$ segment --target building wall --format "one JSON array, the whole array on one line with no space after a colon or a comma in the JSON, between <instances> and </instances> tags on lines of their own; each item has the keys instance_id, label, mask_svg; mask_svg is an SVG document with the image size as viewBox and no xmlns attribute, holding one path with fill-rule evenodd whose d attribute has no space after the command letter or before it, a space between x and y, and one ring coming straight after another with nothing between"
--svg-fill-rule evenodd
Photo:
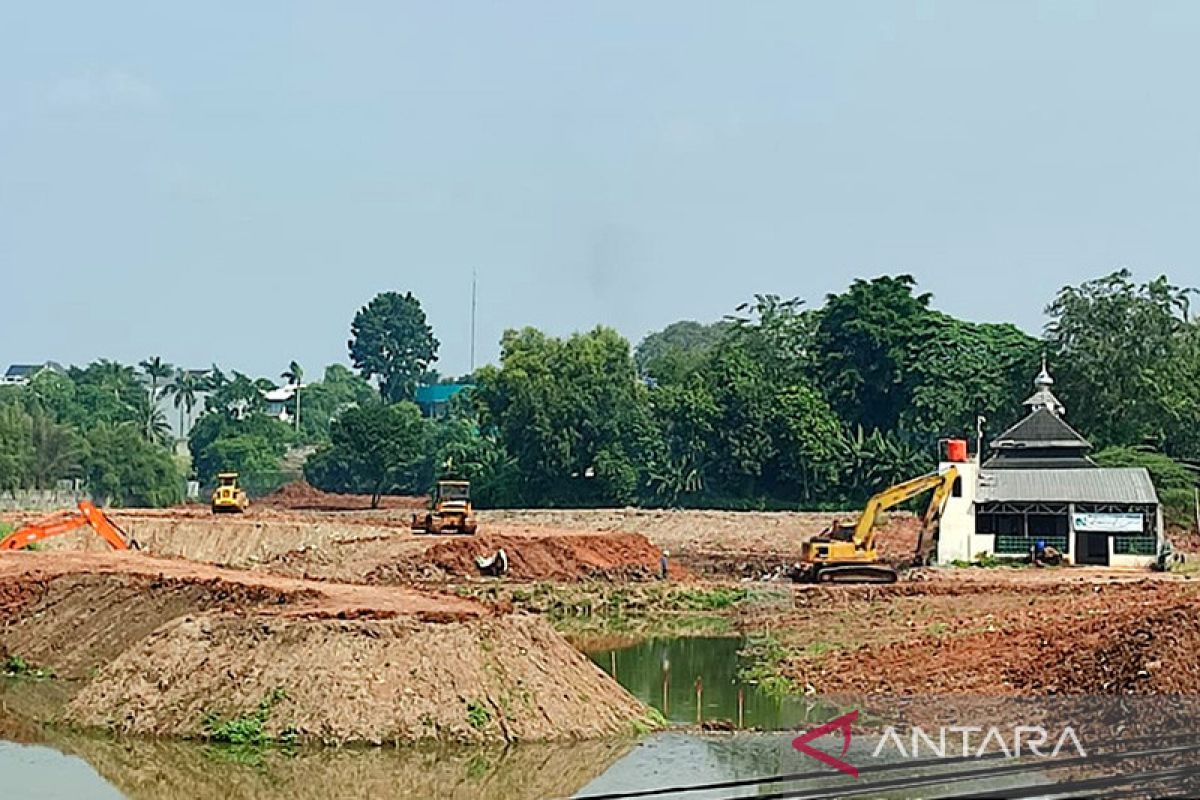
<instances>
[{"instance_id":1,"label":"building wall","mask_svg":"<svg viewBox=\"0 0 1200 800\"><path fill-rule=\"evenodd\" d=\"M936 563L947 564L954 561L971 561L978 552L991 552L994 536L975 534L975 497L978 484L979 465L976 459L968 462L956 463L944 462L939 465L939 472L953 466L959 471L961 488L960 496L951 496L947 501L940 520L936 558Z\"/></svg>"},{"instance_id":2,"label":"building wall","mask_svg":"<svg viewBox=\"0 0 1200 800\"><path fill-rule=\"evenodd\" d=\"M981 554L995 554L995 535L976 533L975 499L978 485L979 467L976 461L953 464L961 474L961 496L950 496L941 517L935 563L948 564L956 561L973 562ZM1147 568L1155 562L1155 556L1118 554L1114 552L1115 540L1110 536L1108 547L1109 566ZM1067 550L1066 555L1071 564L1077 563L1076 544L1077 536L1071 519L1074 515L1070 513L1068 521ZM1157 510L1155 532L1160 545L1163 534L1162 507ZM945 470L951 463L941 463L938 469Z\"/></svg>"}]
</instances>

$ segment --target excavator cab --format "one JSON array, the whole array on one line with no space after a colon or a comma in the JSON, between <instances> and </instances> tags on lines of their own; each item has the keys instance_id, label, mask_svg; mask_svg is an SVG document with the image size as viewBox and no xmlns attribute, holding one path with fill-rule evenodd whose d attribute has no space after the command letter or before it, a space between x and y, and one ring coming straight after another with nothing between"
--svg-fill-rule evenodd
<instances>
[{"instance_id":1,"label":"excavator cab","mask_svg":"<svg viewBox=\"0 0 1200 800\"><path fill-rule=\"evenodd\" d=\"M218 483L212 494L211 501L211 507L212 513L243 513L249 505L247 493L238 484L239 473L235 472L218 473Z\"/></svg>"}]
</instances>

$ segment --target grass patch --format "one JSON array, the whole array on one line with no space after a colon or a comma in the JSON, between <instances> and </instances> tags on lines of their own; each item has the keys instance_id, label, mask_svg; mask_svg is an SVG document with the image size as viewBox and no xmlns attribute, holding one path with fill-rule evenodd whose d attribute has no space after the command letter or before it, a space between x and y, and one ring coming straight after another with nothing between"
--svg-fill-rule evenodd
<instances>
[{"instance_id":1,"label":"grass patch","mask_svg":"<svg viewBox=\"0 0 1200 800\"><path fill-rule=\"evenodd\" d=\"M632 721L631 726L635 735L640 736L644 735L667 728L669 723L660 711L652 706L648 706L646 711L643 716Z\"/></svg>"},{"instance_id":2,"label":"grass patch","mask_svg":"<svg viewBox=\"0 0 1200 800\"><path fill-rule=\"evenodd\" d=\"M469 725L476 730L481 731L490 725L493 718L491 710L487 708L483 701L474 700L467 703L467 707L466 718Z\"/></svg>"},{"instance_id":3,"label":"grass patch","mask_svg":"<svg viewBox=\"0 0 1200 800\"><path fill-rule=\"evenodd\" d=\"M744 663L739 666L738 679L743 682L757 685L765 693L770 696L779 697L803 693L802 688L793 681L782 674L782 667L797 654L792 649L786 646L776 637L768 634L749 637L746 645L738 654Z\"/></svg>"},{"instance_id":4,"label":"grass patch","mask_svg":"<svg viewBox=\"0 0 1200 800\"><path fill-rule=\"evenodd\" d=\"M0 667L0 672L4 677L34 680L49 680L55 677L53 670L34 665L26 661L23 657L14 654L6 657Z\"/></svg>"},{"instance_id":5,"label":"grass patch","mask_svg":"<svg viewBox=\"0 0 1200 800\"><path fill-rule=\"evenodd\" d=\"M223 718L215 712L209 712L202 721L202 730L204 738L212 742L240 746L258 747L270 745L291 746L295 744L298 735L295 729L288 727L275 736L267 732L266 727L274 709L283 701L287 699L287 692L281 687L277 687L263 698L254 712L229 719Z\"/></svg>"}]
</instances>

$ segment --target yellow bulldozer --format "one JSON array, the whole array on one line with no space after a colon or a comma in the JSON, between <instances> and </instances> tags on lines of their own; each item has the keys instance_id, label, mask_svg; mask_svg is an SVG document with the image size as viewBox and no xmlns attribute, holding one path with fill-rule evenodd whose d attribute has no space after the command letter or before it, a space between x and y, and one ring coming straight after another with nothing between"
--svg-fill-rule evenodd
<instances>
[{"instance_id":1,"label":"yellow bulldozer","mask_svg":"<svg viewBox=\"0 0 1200 800\"><path fill-rule=\"evenodd\" d=\"M879 560L875 547L877 534L875 529L879 514L929 490L934 492L923 518L915 559L918 564L924 561L924 545L932 536L932 531L960 473L953 465L943 471L928 474L896 484L871 497L856 522L849 524L834 523L829 530L803 543L800 562L791 573L793 579L800 582L845 583L893 583L899 578L895 569Z\"/></svg>"},{"instance_id":2,"label":"yellow bulldozer","mask_svg":"<svg viewBox=\"0 0 1200 800\"><path fill-rule=\"evenodd\" d=\"M451 480L438 481L434 497L432 509L420 514L414 514L411 525L413 532L430 534L453 533L472 535L477 531L477 522L470 496L470 485L469 481Z\"/></svg>"},{"instance_id":3,"label":"yellow bulldozer","mask_svg":"<svg viewBox=\"0 0 1200 800\"><path fill-rule=\"evenodd\" d=\"M238 484L239 474L235 472L218 473L218 483L211 496L211 510L213 514L224 513L242 513L248 508L249 502L247 494Z\"/></svg>"}]
</instances>

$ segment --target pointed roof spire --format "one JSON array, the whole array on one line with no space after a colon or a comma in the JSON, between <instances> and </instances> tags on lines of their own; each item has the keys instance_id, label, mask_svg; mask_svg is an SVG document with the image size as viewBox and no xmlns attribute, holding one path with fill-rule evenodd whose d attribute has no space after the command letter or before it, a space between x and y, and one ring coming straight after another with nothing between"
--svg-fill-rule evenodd
<instances>
[{"instance_id":1,"label":"pointed roof spire","mask_svg":"<svg viewBox=\"0 0 1200 800\"><path fill-rule=\"evenodd\" d=\"M1064 416L1065 408L1049 388L1055 383L1048 370L1045 354L1043 352L1040 370L1033 382L1035 393L1024 401L1023 405L1029 407L1031 412L1044 408L1057 416Z\"/></svg>"}]
</instances>

